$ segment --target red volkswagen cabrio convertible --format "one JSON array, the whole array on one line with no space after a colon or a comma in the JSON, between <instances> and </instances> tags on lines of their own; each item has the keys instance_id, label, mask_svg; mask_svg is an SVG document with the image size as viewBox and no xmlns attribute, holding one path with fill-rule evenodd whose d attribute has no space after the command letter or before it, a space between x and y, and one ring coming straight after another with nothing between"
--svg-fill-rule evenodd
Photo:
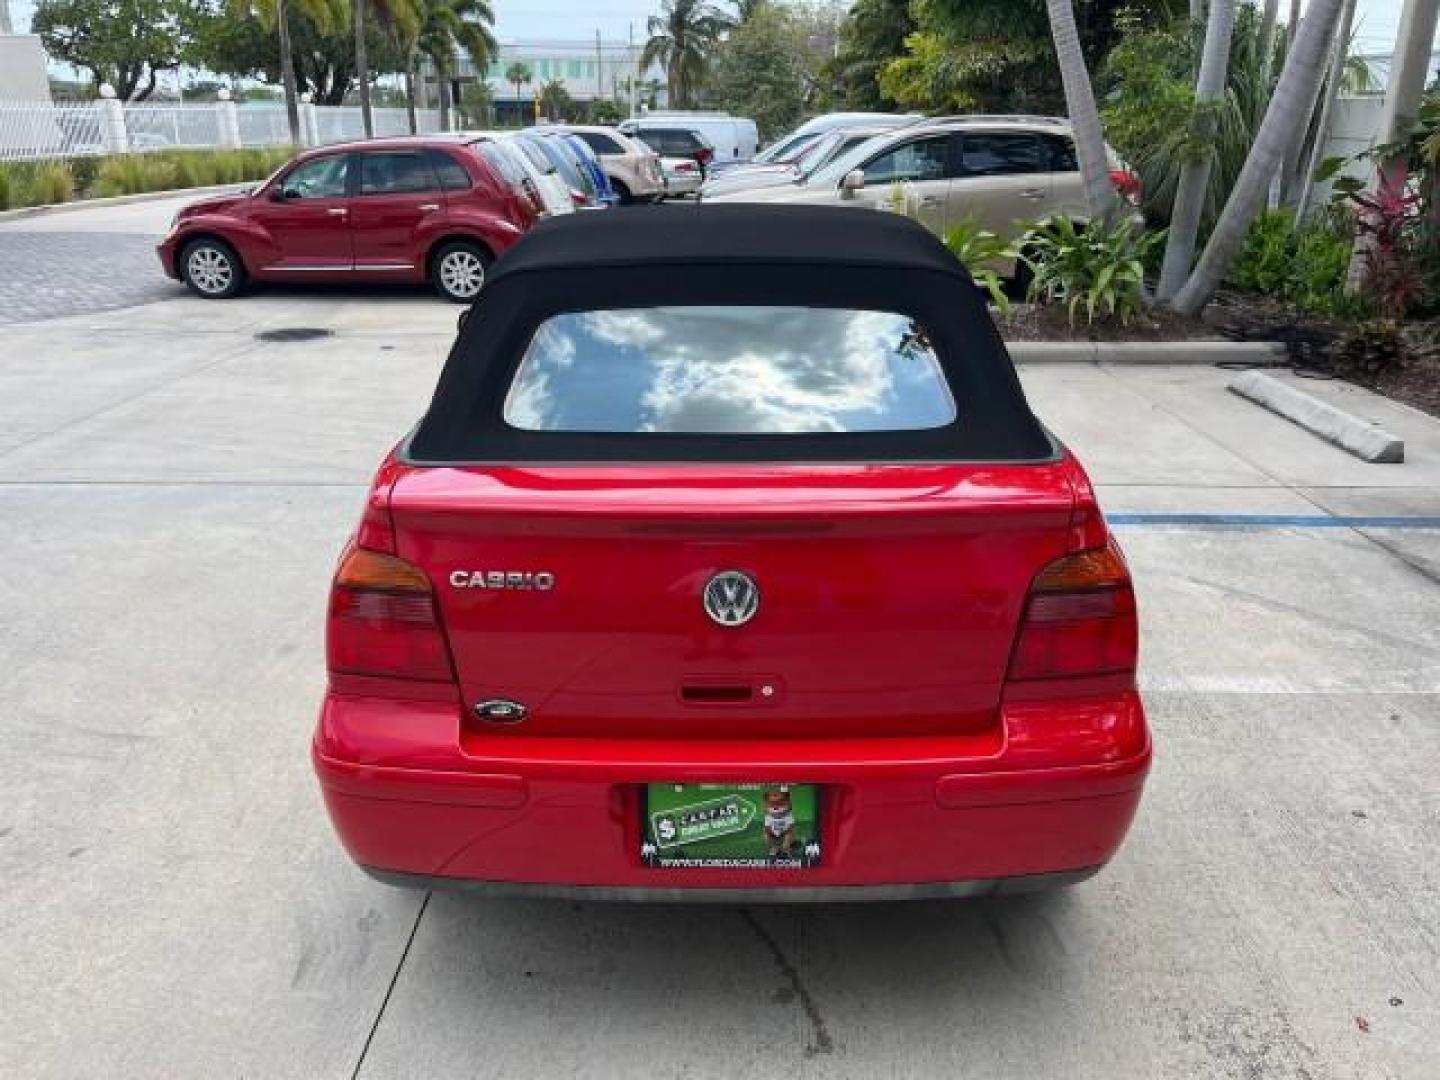
<instances>
[{"instance_id":1,"label":"red volkswagen cabrio convertible","mask_svg":"<svg viewBox=\"0 0 1440 1080\"><path fill-rule=\"evenodd\" d=\"M963 267L924 229L895 214L830 208L717 206L575 216L542 224L503 258L464 324L424 419L381 466L332 585L328 624L328 684L312 752L331 819L354 860L382 881L595 897L756 900L876 899L1017 891L1083 880L1114 856L1135 813L1152 751L1136 684L1137 619L1129 572L1079 462L1032 416L1005 350Z\"/></svg>"}]
</instances>

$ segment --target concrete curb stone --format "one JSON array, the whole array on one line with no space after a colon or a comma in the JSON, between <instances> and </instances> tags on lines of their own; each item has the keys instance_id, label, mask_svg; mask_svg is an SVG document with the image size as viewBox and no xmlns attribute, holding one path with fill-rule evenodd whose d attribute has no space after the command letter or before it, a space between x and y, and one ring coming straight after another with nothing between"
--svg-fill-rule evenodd
<instances>
[{"instance_id":1,"label":"concrete curb stone","mask_svg":"<svg viewBox=\"0 0 1440 1080\"><path fill-rule=\"evenodd\" d=\"M1404 459L1404 441L1389 432L1260 371L1247 371L1227 385L1230 391L1262 406L1363 460L1374 463L1402 463Z\"/></svg>"},{"instance_id":2,"label":"concrete curb stone","mask_svg":"<svg viewBox=\"0 0 1440 1080\"><path fill-rule=\"evenodd\" d=\"M1020 363L1210 364L1224 362L1238 364L1271 364L1284 359L1286 355L1283 344L1272 342L1237 342L1225 340L1189 340L1181 341L1111 342L1095 341L1040 342L1030 341L1007 342L1007 348L1013 360Z\"/></svg>"}]
</instances>

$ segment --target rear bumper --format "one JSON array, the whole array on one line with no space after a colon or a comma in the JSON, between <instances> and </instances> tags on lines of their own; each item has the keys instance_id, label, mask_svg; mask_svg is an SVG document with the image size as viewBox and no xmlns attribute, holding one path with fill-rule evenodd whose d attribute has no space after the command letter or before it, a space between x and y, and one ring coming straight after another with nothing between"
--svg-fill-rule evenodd
<instances>
[{"instance_id":1,"label":"rear bumper","mask_svg":"<svg viewBox=\"0 0 1440 1080\"><path fill-rule=\"evenodd\" d=\"M799 885L758 888L671 888L640 886L567 886L483 881L450 877L409 874L362 867L375 880L400 888L456 890L503 898L549 899L592 901L723 903L761 904L770 903L867 903L927 899L958 899L997 895L1016 895L1055 889L1083 882L1099 872L1101 865L1078 870L1000 879L953 882L931 882L908 885L865 885L810 887Z\"/></svg>"},{"instance_id":2,"label":"rear bumper","mask_svg":"<svg viewBox=\"0 0 1440 1080\"><path fill-rule=\"evenodd\" d=\"M458 706L443 702L402 702L331 694L325 698L312 756L334 827L354 860L378 878L402 883L461 885L493 891L602 898L820 900L979 895L1083 879L1111 858L1122 842L1138 805L1151 754L1141 703L1134 693L1096 700L1009 705L995 733L927 738L749 741L563 739L462 733ZM707 781L815 782L822 788L822 865L806 870L669 869L645 867L640 858L640 784Z\"/></svg>"}]
</instances>

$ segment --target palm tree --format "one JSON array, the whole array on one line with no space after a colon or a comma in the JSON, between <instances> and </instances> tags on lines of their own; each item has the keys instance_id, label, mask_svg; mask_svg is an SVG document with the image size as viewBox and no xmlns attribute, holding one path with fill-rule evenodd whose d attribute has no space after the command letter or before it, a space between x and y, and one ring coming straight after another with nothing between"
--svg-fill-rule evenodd
<instances>
[{"instance_id":1,"label":"palm tree","mask_svg":"<svg viewBox=\"0 0 1440 1080\"><path fill-rule=\"evenodd\" d=\"M298 109L298 90L289 25L289 6L291 2L322 34L334 28L336 12L332 0L228 0L228 6L232 13L241 19L256 18L263 28L277 33L280 70L291 142L298 146L303 142Z\"/></svg>"},{"instance_id":2,"label":"palm tree","mask_svg":"<svg viewBox=\"0 0 1440 1080\"><path fill-rule=\"evenodd\" d=\"M521 86L530 84L532 80L532 74L530 68L525 63L517 61L509 65L505 73L505 80L515 86L515 93L518 111L521 92Z\"/></svg>"},{"instance_id":3,"label":"palm tree","mask_svg":"<svg viewBox=\"0 0 1440 1080\"><path fill-rule=\"evenodd\" d=\"M495 18L490 0L408 0L414 5L415 25L413 37L404 42L408 65L407 82L413 131L415 127L413 96L416 63L421 54L429 59L436 70L439 94L440 124L442 130L450 130L451 82L458 50L465 50L475 67L477 79L483 80L498 47L490 29Z\"/></svg>"},{"instance_id":4,"label":"palm tree","mask_svg":"<svg viewBox=\"0 0 1440 1080\"><path fill-rule=\"evenodd\" d=\"M553 121L565 119L574 109L574 101L562 79L552 79L541 85L537 98L546 117Z\"/></svg>"},{"instance_id":5,"label":"palm tree","mask_svg":"<svg viewBox=\"0 0 1440 1080\"><path fill-rule=\"evenodd\" d=\"M1089 216L1097 219L1108 216L1117 201L1109 173L1109 164L1099 115L1089 74L1082 51L1072 0L1046 0L1049 19L1080 168Z\"/></svg>"},{"instance_id":6,"label":"palm tree","mask_svg":"<svg viewBox=\"0 0 1440 1080\"><path fill-rule=\"evenodd\" d=\"M423 0L349 0L352 22L357 87L365 138L373 138L374 131L366 30L367 19L371 13L393 40L402 45L413 38L420 20L419 7Z\"/></svg>"},{"instance_id":7,"label":"palm tree","mask_svg":"<svg viewBox=\"0 0 1440 1080\"><path fill-rule=\"evenodd\" d=\"M1163 263L1157 291L1159 299L1168 300L1183 283L1190 272L1215 156L1213 142L1218 110L1225 94L1236 7L1235 0L1211 0L1204 47L1198 75L1191 132L1198 145L1190 146L1181 172L1173 207Z\"/></svg>"},{"instance_id":8,"label":"palm tree","mask_svg":"<svg viewBox=\"0 0 1440 1080\"><path fill-rule=\"evenodd\" d=\"M1241 247L1253 219L1264 204L1268 188L1296 127L1306 122L1326 67L1327 56L1344 0L1311 0L1246 161L1195 269L1174 297L1171 305L1182 314L1194 315L1207 303Z\"/></svg>"},{"instance_id":9,"label":"palm tree","mask_svg":"<svg viewBox=\"0 0 1440 1080\"><path fill-rule=\"evenodd\" d=\"M649 17L647 29L650 36L638 61L641 72L657 61L666 70L670 106L682 108L693 104L694 97L706 76L711 56L724 32L733 26L733 21L714 6L701 0L664 0L662 15Z\"/></svg>"}]
</instances>

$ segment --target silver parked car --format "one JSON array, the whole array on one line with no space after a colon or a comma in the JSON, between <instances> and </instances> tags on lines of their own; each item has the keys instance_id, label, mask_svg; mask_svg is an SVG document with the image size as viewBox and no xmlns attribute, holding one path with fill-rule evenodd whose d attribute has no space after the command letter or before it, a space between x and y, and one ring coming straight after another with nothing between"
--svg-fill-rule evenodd
<instances>
[{"instance_id":1,"label":"silver parked car","mask_svg":"<svg viewBox=\"0 0 1440 1080\"><path fill-rule=\"evenodd\" d=\"M840 128L821 135L804 147L792 163L754 164L740 165L708 178L701 189L702 199L728 193L804 182L812 174L861 143L889 129L868 126Z\"/></svg>"}]
</instances>

